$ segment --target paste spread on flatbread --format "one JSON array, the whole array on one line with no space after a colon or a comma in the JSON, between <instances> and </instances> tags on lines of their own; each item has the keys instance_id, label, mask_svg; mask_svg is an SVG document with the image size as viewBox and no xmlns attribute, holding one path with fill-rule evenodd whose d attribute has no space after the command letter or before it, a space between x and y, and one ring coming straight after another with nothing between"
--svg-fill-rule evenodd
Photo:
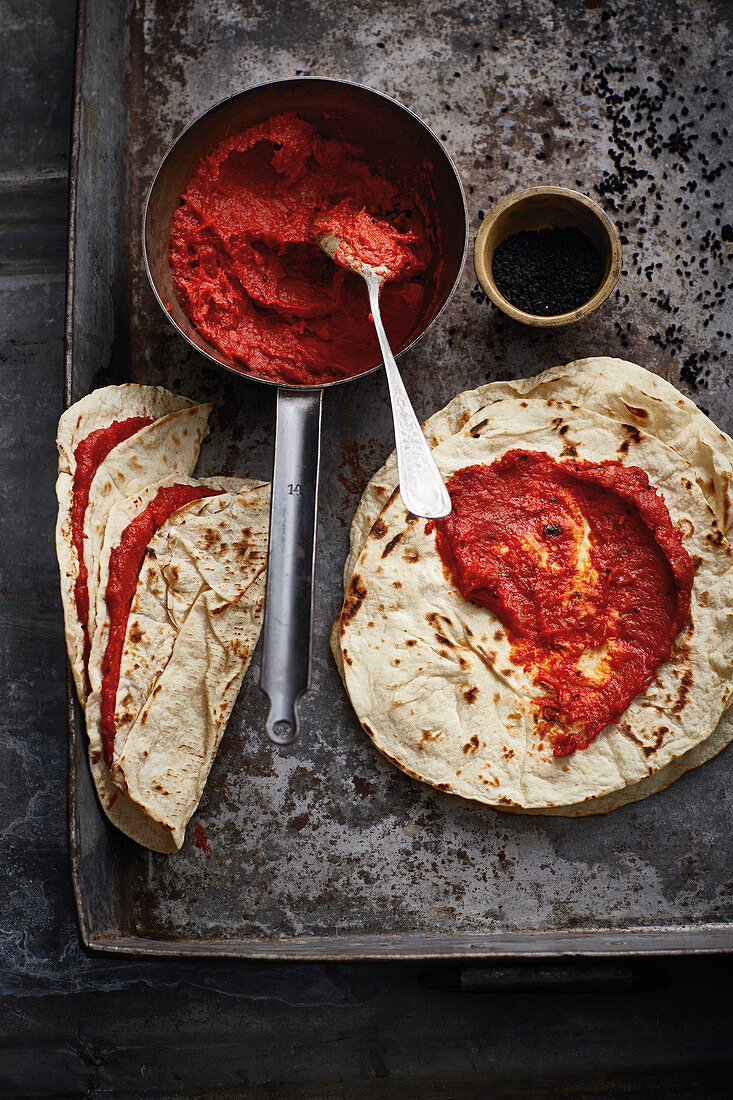
<instances>
[{"instance_id":1,"label":"paste spread on flatbread","mask_svg":"<svg viewBox=\"0 0 733 1100\"><path fill-rule=\"evenodd\" d=\"M109 573L105 596L109 618L109 631L106 649L102 664L101 709L101 734L105 761L111 766L115 739L115 706L120 674L120 665L130 611L146 549L158 528L177 510L191 501L206 497L219 495L225 490L196 485L176 484L159 489L152 501L125 529L118 545L111 550L109 565Z\"/></svg>"},{"instance_id":2,"label":"paste spread on flatbread","mask_svg":"<svg viewBox=\"0 0 733 1100\"><path fill-rule=\"evenodd\" d=\"M542 452L513 449L489 465L473 465L456 471L447 483L454 510L435 524L437 551L464 598L497 614L506 628L514 659L546 693L533 701L539 735L548 737L555 756L564 756L587 746L605 726L619 718L637 694L647 687L660 665L669 658L673 641L688 618L694 568L666 506L642 469L612 460L600 463L572 460L559 462Z\"/></svg>"},{"instance_id":3,"label":"paste spread on flatbread","mask_svg":"<svg viewBox=\"0 0 733 1100\"><path fill-rule=\"evenodd\" d=\"M71 521L72 541L77 554L78 570L74 591L77 613L84 632L84 665L87 666L91 647L88 628L89 610L88 572L84 559L84 519L88 504L91 485L97 470L113 448L153 421L152 417L132 417L113 422L106 427L95 430L78 443L74 451L75 466Z\"/></svg>"},{"instance_id":4,"label":"paste spread on flatbread","mask_svg":"<svg viewBox=\"0 0 733 1100\"><path fill-rule=\"evenodd\" d=\"M287 382L320 383L353 375L378 364L381 356L369 312L368 296L361 278L337 265L323 254L313 238L313 217L349 199L357 209L389 222L410 242L414 272L425 272L436 248L429 229L429 176L427 168L416 167L416 178L426 180L420 187L395 171L396 180L370 169L356 148L341 140L325 137L310 123L289 114L276 116L227 138L199 161L172 221L170 255L173 279L182 308L198 330L217 349L258 375ZM386 284L380 300L385 328L395 351L405 347L418 330L424 299L436 283L417 276Z\"/></svg>"}]
</instances>

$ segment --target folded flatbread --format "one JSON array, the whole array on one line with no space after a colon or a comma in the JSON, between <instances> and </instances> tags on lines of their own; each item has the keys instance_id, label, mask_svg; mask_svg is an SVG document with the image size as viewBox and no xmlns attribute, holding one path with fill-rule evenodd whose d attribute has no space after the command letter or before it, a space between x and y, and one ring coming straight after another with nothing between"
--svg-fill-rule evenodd
<instances>
[{"instance_id":1,"label":"folded flatbread","mask_svg":"<svg viewBox=\"0 0 733 1100\"><path fill-rule=\"evenodd\" d=\"M379 747L402 767L437 785L514 811L577 813L600 812L660 789L688 767L696 766L694 754L704 752L706 747L719 751L731 734L709 736L730 695L728 673L715 656L707 665L707 671L695 669L695 692L705 693L707 684L715 700L706 718L691 714L686 697L676 716L685 713L685 730L674 731L667 723L656 724L651 741L648 737L654 702L650 702L650 689L634 702L623 719L633 716L620 748L607 729L595 743L567 761L572 781L557 763L550 762L546 771L525 759L520 778L494 774L486 783L465 777L475 769L462 767L444 736L408 748L410 722L419 727L415 703L399 716L398 733L392 727L396 714L381 686L410 673L416 697L424 694L434 700L448 698L456 689L457 673L442 662L430 674L430 691L425 682L427 664L409 660L399 674L380 665L373 649L385 617L379 606L390 608L384 627L392 644L400 634L393 590L390 594L386 577L405 588L405 577L391 576L405 554L418 554L422 563L417 579L419 591L400 591L398 603L413 606L409 616L416 639L426 630L417 620L431 612L430 597L440 598L440 592L422 586L421 575L436 564L423 544L412 546L425 525L401 525L399 501L392 500L380 516L378 511L396 484L396 469L392 459L374 478L364 495L352 528L352 550L345 574L346 582L351 582L355 559L361 553L346 598L347 621L337 622L333 640L333 649L360 718ZM561 392L568 385L577 398L618 416L615 426L603 416L589 422L582 409L567 409L567 429L579 440L579 457L607 458L616 455L612 440L632 439L627 462L642 466L668 499L669 485L674 504L670 511L679 522L693 512L696 532L711 535L704 544L693 596L703 592L706 601L716 591L717 610L708 626L708 645L720 645L720 653L730 650L730 551L725 540L718 541L717 523L706 507L706 499L723 522L730 522L730 472L733 449L729 439L672 387L635 365L611 360L592 360L574 364L519 383L497 383L458 397L426 424L427 438L453 440L458 452L452 453L447 443L436 450L436 458L448 462L448 470L475 462L490 461L490 457L517 445L552 451L552 436L535 395ZM468 454L465 431L462 444L456 433L468 421L468 428L488 418L495 428L503 417L503 443L495 430L492 447L485 442L482 459ZM401 554L389 561L374 558L374 522L379 516L382 541L400 536ZM671 449L660 444L655 453L653 440L638 431L641 423L685 449L698 463L693 470ZM521 708L513 708L507 684L497 690L501 701L489 716L478 708L488 725L504 707L504 719L521 722ZM449 732L462 746L471 743L455 713ZM503 388L521 386L531 399L514 394L510 400L498 396ZM471 608L456 592L460 613L491 615L484 609ZM633 457L638 446L620 424L621 418L644 443L640 457ZM660 670L657 679L662 684L667 667L679 669L672 660ZM514 760L516 747L493 745L493 751L511 750ZM606 759L611 744L618 757L614 763ZM434 720L421 728L437 732ZM577 782L582 771L590 771L584 782ZM519 700L531 689L523 683ZM440 586L445 592L445 581L441 570ZM660 739L658 731L663 724L667 729ZM435 639L428 639L428 646L435 650ZM378 593L376 608L370 593ZM677 649L687 644L681 635ZM369 527L365 550L360 550ZM700 611L693 609L693 625ZM496 395L498 404L486 403ZM457 607L451 604L453 621ZM641 743L633 748L635 735ZM670 706L657 700L657 707ZM431 757L431 768L424 763ZM389 645L382 656L387 659ZM400 666L405 663L400 651Z\"/></svg>"},{"instance_id":2,"label":"folded flatbread","mask_svg":"<svg viewBox=\"0 0 733 1100\"><path fill-rule=\"evenodd\" d=\"M111 507L101 554L95 632L89 664L91 690L86 707L90 762L100 801L109 819L128 836L151 849L167 853L180 849L187 824L197 805L258 638L263 614L269 508L269 484L232 478L192 479L172 476ZM109 635L106 594L111 555L129 524L139 516L162 488L173 484L205 486L224 493L190 502L174 512L157 530L147 547L126 627L114 713L114 745L110 761L105 758L101 733L102 669Z\"/></svg>"},{"instance_id":3,"label":"folded flatbread","mask_svg":"<svg viewBox=\"0 0 733 1100\"><path fill-rule=\"evenodd\" d=\"M107 518L112 505L172 473L190 475L196 464L202 440L206 432L210 405L197 405L162 388L125 384L96 390L73 405L61 416L58 429L59 473L56 488L58 503L56 546L60 569L67 649L79 700L84 703L89 692L85 658L94 635L99 561ZM81 560L74 541L72 520L78 447L94 433L133 418L151 421L114 446L96 468L83 515L83 555ZM87 572L89 627L80 620L75 591L81 568Z\"/></svg>"}]
</instances>

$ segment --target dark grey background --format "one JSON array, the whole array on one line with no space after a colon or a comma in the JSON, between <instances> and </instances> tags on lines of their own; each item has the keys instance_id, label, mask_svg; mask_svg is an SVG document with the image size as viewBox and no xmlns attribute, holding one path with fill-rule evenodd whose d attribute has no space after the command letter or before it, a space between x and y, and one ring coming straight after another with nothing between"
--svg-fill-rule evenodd
<instances>
[{"instance_id":1,"label":"dark grey background","mask_svg":"<svg viewBox=\"0 0 733 1100\"><path fill-rule=\"evenodd\" d=\"M0 710L1 798L0 971L0 1092L7 1096L160 1095L435 1097L542 1095L722 1095L731 1067L727 961L684 959L636 969L637 977L657 987L631 993L456 993L434 990L435 970L422 965L288 965L126 962L85 955L78 946L68 876L65 828L64 652L53 545L55 424L61 409L66 173L71 86L74 6L66 0L5 0L1 13L4 56L0 79L0 231L1 357L6 399L0 442L3 548L0 593L3 705ZM640 5L589 1L572 5L592 51L593 37L614 19L618 58L626 60L634 51L639 9L655 7L670 39L658 47L679 49L678 20L695 12L696 39L709 42L709 62L729 70L722 23L729 6L712 3ZM674 366L672 375L705 404L700 357L718 355L727 335L704 323L715 303L708 295L698 309L683 300L688 330L678 335L673 317L642 312L643 338ZM504 26L501 5L493 4L487 22L511 44L511 17ZM536 33L551 30L543 3ZM365 37L369 28L369 5L361 5ZM674 150L661 151L660 174ZM507 329L499 325L494 355ZM520 5L506 3L510 18Z\"/></svg>"}]
</instances>

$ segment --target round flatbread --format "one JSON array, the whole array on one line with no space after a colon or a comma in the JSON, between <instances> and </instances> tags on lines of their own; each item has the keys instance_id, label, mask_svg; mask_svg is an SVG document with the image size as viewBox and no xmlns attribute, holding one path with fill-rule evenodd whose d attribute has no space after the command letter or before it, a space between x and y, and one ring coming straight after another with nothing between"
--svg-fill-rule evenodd
<instances>
[{"instance_id":1,"label":"round flatbread","mask_svg":"<svg viewBox=\"0 0 733 1100\"><path fill-rule=\"evenodd\" d=\"M396 493L372 527L349 584L339 628L345 682L360 721L379 749L407 772L444 790L504 808L533 811L582 806L587 800L610 796L659 772L712 734L730 696L733 637L730 616L731 551L688 464L675 450L635 427L553 399L500 400L481 410L466 426L435 449L435 458L445 477L468 465L490 463L512 448L543 451L558 459L569 453L594 462L616 457L645 470L652 484L662 491L671 517L685 532L685 547L697 566L689 623L676 640L671 658L658 671L651 685L591 745L567 758L554 758L549 746L540 751L534 735L530 702L537 691L522 669L512 664L508 641L499 621L490 611L468 604L445 576L433 534L426 534L424 521L408 516ZM434 627L440 618L440 641Z\"/></svg>"},{"instance_id":2,"label":"round flatbread","mask_svg":"<svg viewBox=\"0 0 733 1100\"><path fill-rule=\"evenodd\" d=\"M566 399L643 430L674 447L693 467L696 479L726 536L733 526L733 441L670 383L637 364L611 357L591 357L547 370L532 378L490 383L460 394L426 421L424 429L432 447L456 434L480 409L493 400L539 396ZM587 800L577 806L558 807L537 812L575 816L606 812L658 792L684 774L713 758L733 740L732 696L725 713L712 735L648 778L598 799ZM370 480L360 501L350 530L350 550L344 570L345 590L371 527L398 483L395 452ZM337 621L332 634L332 650L339 670L343 673Z\"/></svg>"}]
</instances>

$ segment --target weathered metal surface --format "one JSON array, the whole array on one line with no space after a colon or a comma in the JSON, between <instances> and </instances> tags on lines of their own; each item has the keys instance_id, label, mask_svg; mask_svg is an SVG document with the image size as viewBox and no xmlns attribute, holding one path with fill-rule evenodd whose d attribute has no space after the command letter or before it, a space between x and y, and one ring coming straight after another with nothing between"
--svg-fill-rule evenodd
<instances>
[{"instance_id":1,"label":"weathered metal surface","mask_svg":"<svg viewBox=\"0 0 733 1100\"><path fill-rule=\"evenodd\" d=\"M446 142L467 187L474 232L488 204L517 187L552 181L598 196L623 232L624 270L616 293L589 321L564 331L524 330L487 305L469 271L436 328L400 364L419 415L427 416L461 389L598 352L628 357L670 377L731 431L727 362L731 326L725 303L731 175L724 144L727 31L709 5L704 23L691 2L676 5L676 24L652 6L555 5L442 5L433 0L416 8L381 3L241 6L222 0L133 3L129 12L111 1L91 5L84 21L84 60L81 72L70 364L74 396L121 374L215 401L213 431L202 456L202 471L269 476L273 401L266 389L215 371L170 331L144 279L139 230L143 196L162 151L194 115L239 87L286 76L326 74L369 84L406 103ZM350 518L366 480L392 447L385 380L374 375L326 395L312 691L302 701L302 740L285 752L266 742L256 654L196 816L209 836L210 858L190 840L173 859L145 853L108 829L96 807L84 760L79 716L71 723L72 841L84 938L111 949L230 953L303 956L718 950L731 947L730 751L653 798L603 817L573 820L504 816L415 784L384 761L361 735L328 652L327 635L337 607ZM635 51L617 49L614 26L621 20Z\"/></svg>"}]
</instances>

